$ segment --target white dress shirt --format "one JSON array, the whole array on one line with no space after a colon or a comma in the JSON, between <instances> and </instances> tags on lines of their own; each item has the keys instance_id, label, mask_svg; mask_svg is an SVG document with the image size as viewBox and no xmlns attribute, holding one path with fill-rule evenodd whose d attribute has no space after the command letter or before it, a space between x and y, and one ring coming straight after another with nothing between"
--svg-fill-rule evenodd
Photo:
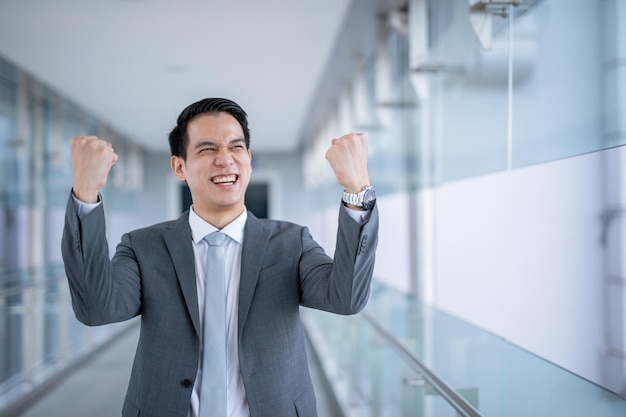
<instances>
[{"instance_id":1,"label":"white dress shirt","mask_svg":"<svg viewBox=\"0 0 626 417\"><path fill-rule=\"evenodd\" d=\"M244 209L243 213L220 231L228 236L223 247L225 256L226 330L227 417L249 417L249 410L238 358L238 301L241 266L241 257L245 223L247 219L247 210ZM194 211L192 206L189 212L189 223L191 228L195 263L197 292L200 321L199 329L203 329L205 293L205 266L208 244L203 240L205 236L219 230L198 216ZM199 362L196 379L193 389L188 417L198 417L200 388L202 377L202 364ZM200 357L201 362L203 345L201 346Z\"/></svg>"}]
</instances>

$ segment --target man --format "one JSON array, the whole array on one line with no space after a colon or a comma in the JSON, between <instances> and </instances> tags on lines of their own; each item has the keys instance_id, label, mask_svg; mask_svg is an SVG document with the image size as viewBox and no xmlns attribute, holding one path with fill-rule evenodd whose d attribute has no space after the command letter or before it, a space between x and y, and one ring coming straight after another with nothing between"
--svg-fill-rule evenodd
<instances>
[{"instance_id":1,"label":"man","mask_svg":"<svg viewBox=\"0 0 626 417\"><path fill-rule=\"evenodd\" d=\"M126 233L122 238L111 261L108 255L103 211L98 192L105 185L109 171L118 158L110 144L95 137L73 137L71 144L74 183L67 207L62 250L76 317L89 326L126 320L141 314L141 332L122 416L200 417L209 416L247 417L316 416L315 398L307 366L304 336L298 313L300 305L342 314L355 314L365 306L369 293L377 241L378 216L367 168L367 138L361 134L349 134L332 141L326 157L344 190L334 260L327 256L306 228L291 223L258 219L244 208L244 195L251 176L250 138L245 111L228 99L212 98L193 103L181 113L169 137L173 175L190 187L193 206L177 220ZM206 261L210 248L204 237L216 231L227 236L221 253L225 256L225 277L218 282L226 287L218 298L225 306L204 298L220 292L207 280L214 262ZM226 344L224 379L220 380L220 373L205 368ZM221 309L225 311L224 337L205 329ZM225 390L224 399L210 400L205 395L214 394ZM216 411L223 400L226 411Z\"/></svg>"}]
</instances>

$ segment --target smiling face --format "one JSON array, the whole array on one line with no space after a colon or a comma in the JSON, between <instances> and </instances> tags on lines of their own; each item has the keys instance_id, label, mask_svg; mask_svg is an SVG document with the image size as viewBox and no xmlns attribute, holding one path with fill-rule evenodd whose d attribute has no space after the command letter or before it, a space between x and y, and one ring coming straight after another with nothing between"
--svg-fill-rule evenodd
<instances>
[{"instance_id":1,"label":"smiling face","mask_svg":"<svg viewBox=\"0 0 626 417\"><path fill-rule=\"evenodd\" d=\"M205 220L220 229L232 221L243 212L245 192L249 183L251 172L251 153L246 147L243 130L238 121L228 113L223 112L216 114L208 114L200 116L190 121L187 127L187 135L186 160L179 156L172 156L171 165L174 175L178 180L187 182L191 192L194 211Z\"/></svg>"}]
</instances>

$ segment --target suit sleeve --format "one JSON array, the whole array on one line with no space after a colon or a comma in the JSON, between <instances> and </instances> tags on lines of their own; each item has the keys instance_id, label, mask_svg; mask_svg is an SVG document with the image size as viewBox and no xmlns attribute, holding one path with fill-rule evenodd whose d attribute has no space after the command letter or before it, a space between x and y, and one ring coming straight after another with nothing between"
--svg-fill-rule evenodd
<instances>
[{"instance_id":1,"label":"suit sleeve","mask_svg":"<svg viewBox=\"0 0 626 417\"><path fill-rule=\"evenodd\" d=\"M138 269L129 235L124 235L116 253L116 267L113 268L109 256L106 236L104 212L101 204L80 220L71 194L66 208L65 221L61 245L63 259L71 295L73 310L78 320L87 325L92 326L127 320L139 314L141 302L141 288Z\"/></svg>"},{"instance_id":2,"label":"suit sleeve","mask_svg":"<svg viewBox=\"0 0 626 417\"><path fill-rule=\"evenodd\" d=\"M301 305L340 314L356 314L364 308L368 300L375 261L375 253L378 241L378 227L379 223L377 206L374 206L367 221L357 222L343 210L339 210L339 216L334 259L329 258L322 249L313 239L305 227L302 238L303 250L302 258L300 262L301 292Z\"/></svg>"}]
</instances>

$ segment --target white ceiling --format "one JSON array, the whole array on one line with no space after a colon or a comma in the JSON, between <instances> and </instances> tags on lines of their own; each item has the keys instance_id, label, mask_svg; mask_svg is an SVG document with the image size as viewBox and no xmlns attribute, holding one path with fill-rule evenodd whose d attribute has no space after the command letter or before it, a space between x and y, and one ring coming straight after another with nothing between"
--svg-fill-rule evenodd
<instances>
[{"instance_id":1,"label":"white ceiling","mask_svg":"<svg viewBox=\"0 0 626 417\"><path fill-rule=\"evenodd\" d=\"M36 77L100 118L123 134L155 151L167 151L167 136L181 110L187 105L204 97L219 96L234 99L248 112L254 151L281 152L294 150L299 146L306 113L328 61L337 35L351 0L22 0L0 0L0 53Z\"/></svg>"}]
</instances>

